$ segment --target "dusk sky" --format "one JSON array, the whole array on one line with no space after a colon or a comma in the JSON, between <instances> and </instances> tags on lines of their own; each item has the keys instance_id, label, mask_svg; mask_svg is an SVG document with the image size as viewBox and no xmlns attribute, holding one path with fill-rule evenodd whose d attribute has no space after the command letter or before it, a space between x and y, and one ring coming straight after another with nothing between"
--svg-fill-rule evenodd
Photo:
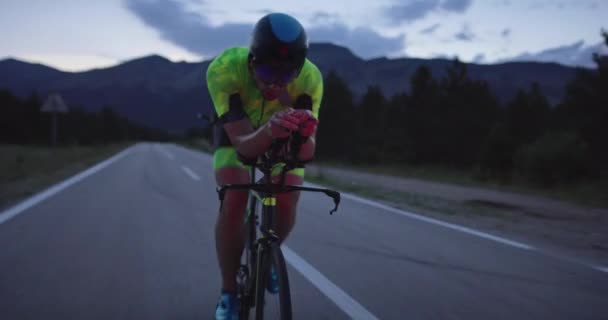
<instances>
[{"instance_id":1,"label":"dusk sky","mask_svg":"<svg viewBox=\"0 0 608 320\"><path fill-rule=\"evenodd\" d=\"M261 0L256 1L196 0L115 0L93 1L69 0L1 0L0 5L0 60L9 57L45 64L66 71L77 71L114 65L124 61L151 54L158 54L175 61L199 61L209 59L229 46L247 44L253 24L267 12L285 12L299 19L308 31L310 42L331 42L348 47L357 55L366 59L380 56L429 58L457 56L465 62L488 63L517 60L552 61L568 64L593 66L590 53L598 50L608 52L602 44L601 29L608 29L608 0L398 0L360 1L332 0L283 1Z\"/></svg>"}]
</instances>

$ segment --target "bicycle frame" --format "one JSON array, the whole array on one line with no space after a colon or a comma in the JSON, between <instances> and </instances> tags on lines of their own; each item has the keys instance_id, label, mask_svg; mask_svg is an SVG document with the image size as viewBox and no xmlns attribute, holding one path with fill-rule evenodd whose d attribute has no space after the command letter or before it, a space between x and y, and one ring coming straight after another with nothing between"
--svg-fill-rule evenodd
<instances>
[{"instance_id":1,"label":"bicycle frame","mask_svg":"<svg viewBox=\"0 0 608 320\"><path fill-rule=\"evenodd\" d=\"M274 221L276 210L276 194L299 191L316 192L324 193L333 199L335 206L330 212L330 215L337 211L340 200L340 193L329 189L307 187L296 185L272 184L270 172L268 172L258 183L242 184L229 184L217 188L219 198L222 206L224 200L226 191L231 190L247 190L252 191L255 195L249 197L248 210L246 220L246 229L248 234L247 249L247 258L251 266L256 266L257 255L256 248L259 241L264 241L265 247L270 246L271 242L278 242L279 238L274 231ZM262 201L262 212L260 224L260 229L261 235L258 239L257 234L258 215L255 212L258 200ZM251 180L255 182L255 165L251 169ZM257 270L248 270L250 275L255 275ZM253 288L247 288L248 291Z\"/></svg>"},{"instance_id":2,"label":"bicycle frame","mask_svg":"<svg viewBox=\"0 0 608 320\"><path fill-rule=\"evenodd\" d=\"M251 184L229 184L217 188L218 195L220 200L220 212L223 205L225 194L228 190L248 190L250 193L247 214L245 222L247 234L246 252L245 257L247 265L241 265L237 275L240 285L238 296L242 303L241 317L248 318L250 307L263 305L263 297L256 293L265 287L265 283L260 283L260 275L267 271L265 262L268 257L267 252L271 254L277 250L280 255L281 264L285 265L279 248L270 249L279 244L281 240L275 232L276 207L277 203L276 194L299 191L320 192L332 198L335 206L329 213L333 214L338 209L340 198L340 193L329 189L304 187L299 185L285 185L285 174L290 170L304 165L292 156L298 152L293 152L291 157L281 169L279 183L272 183L272 172L276 163L275 159L271 156L261 157L262 163L259 167L256 163L251 167L250 176ZM261 218L259 222L256 212L257 201L262 203ZM260 169L263 173L263 177L256 183L256 169ZM290 292L285 273L285 291ZM291 314L291 302L286 313ZM259 223L259 238L256 227ZM264 312L256 309L257 316L261 315L258 311ZM247 267L251 265L251 271Z\"/></svg>"}]
</instances>

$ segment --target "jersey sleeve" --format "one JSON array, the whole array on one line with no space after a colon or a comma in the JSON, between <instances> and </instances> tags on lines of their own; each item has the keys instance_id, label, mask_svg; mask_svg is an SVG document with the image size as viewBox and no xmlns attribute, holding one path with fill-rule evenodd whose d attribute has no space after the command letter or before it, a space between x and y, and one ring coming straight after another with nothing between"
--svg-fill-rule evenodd
<instances>
[{"instance_id":1,"label":"jersey sleeve","mask_svg":"<svg viewBox=\"0 0 608 320\"><path fill-rule=\"evenodd\" d=\"M239 88L238 73L234 70L234 64L231 57L231 53L228 49L215 58L208 67L206 75L207 86L218 117L218 118L225 114L229 109L229 102L231 94L238 92Z\"/></svg>"},{"instance_id":2,"label":"jersey sleeve","mask_svg":"<svg viewBox=\"0 0 608 320\"><path fill-rule=\"evenodd\" d=\"M314 64L309 61L306 61L306 64L303 70L302 89L303 93L308 94L312 99L312 112L314 116L318 119L323 93L323 80L322 75L318 68Z\"/></svg>"}]
</instances>

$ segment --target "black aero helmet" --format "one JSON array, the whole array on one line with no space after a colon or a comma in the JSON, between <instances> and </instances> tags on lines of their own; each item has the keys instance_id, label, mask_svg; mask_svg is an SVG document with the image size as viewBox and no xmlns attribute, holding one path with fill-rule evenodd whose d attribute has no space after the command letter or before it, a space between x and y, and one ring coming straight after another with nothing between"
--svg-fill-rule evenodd
<instances>
[{"instance_id":1,"label":"black aero helmet","mask_svg":"<svg viewBox=\"0 0 608 320\"><path fill-rule=\"evenodd\" d=\"M308 41L306 33L301 24L294 18L286 14L278 13L272 13L265 16L258 21L255 26L252 35L250 47L250 56L255 64L262 64L269 63L276 64L283 69L300 70L304 64L308 48Z\"/></svg>"}]
</instances>

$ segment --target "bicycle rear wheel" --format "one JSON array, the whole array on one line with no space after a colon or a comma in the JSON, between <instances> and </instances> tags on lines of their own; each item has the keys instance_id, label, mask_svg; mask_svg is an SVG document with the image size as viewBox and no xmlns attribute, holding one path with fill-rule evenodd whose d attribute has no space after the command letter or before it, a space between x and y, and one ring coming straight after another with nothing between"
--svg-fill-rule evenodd
<instances>
[{"instance_id":1,"label":"bicycle rear wheel","mask_svg":"<svg viewBox=\"0 0 608 320\"><path fill-rule=\"evenodd\" d=\"M288 275L284 257L281 251L278 243L272 243L268 251L262 251L260 268L258 271L258 280L256 284L256 320L260 320L264 319L266 287L267 281L270 274L270 267L274 266L278 278L279 290L279 302L280 320L292 320L292 310Z\"/></svg>"}]
</instances>

